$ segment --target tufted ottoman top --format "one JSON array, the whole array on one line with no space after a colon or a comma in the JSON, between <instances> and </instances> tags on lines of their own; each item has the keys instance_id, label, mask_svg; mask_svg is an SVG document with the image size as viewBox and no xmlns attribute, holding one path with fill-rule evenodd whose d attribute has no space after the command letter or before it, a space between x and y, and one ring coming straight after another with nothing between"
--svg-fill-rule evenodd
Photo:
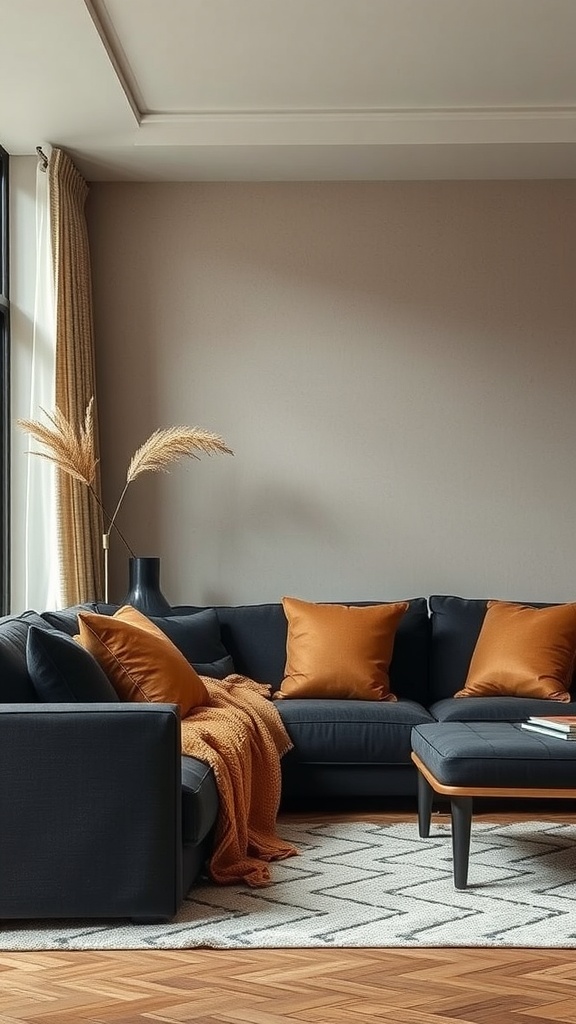
<instances>
[{"instance_id":1,"label":"tufted ottoman top","mask_svg":"<svg viewBox=\"0 0 576 1024\"><path fill-rule=\"evenodd\" d=\"M441 785L457 787L508 789L576 789L576 743L523 730L519 723L487 722L441 722L415 726L411 733L412 750Z\"/></svg>"}]
</instances>

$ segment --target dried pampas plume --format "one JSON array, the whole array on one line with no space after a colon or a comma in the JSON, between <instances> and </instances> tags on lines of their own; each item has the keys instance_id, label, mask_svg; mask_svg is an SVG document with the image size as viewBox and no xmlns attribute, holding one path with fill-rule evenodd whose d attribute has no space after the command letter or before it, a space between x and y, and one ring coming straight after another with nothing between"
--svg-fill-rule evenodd
<instances>
[{"instance_id":1,"label":"dried pampas plume","mask_svg":"<svg viewBox=\"0 0 576 1024\"><path fill-rule=\"evenodd\" d=\"M167 465L185 456L199 458L198 451L208 455L219 453L232 455L233 453L220 436L196 427L177 426L155 431L134 454L129 465L127 475L127 484L145 471L160 471L167 472Z\"/></svg>"},{"instance_id":2,"label":"dried pampas plume","mask_svg":"<svg viewBox=\"0 0 576 1024\"><path fill-rule=\"evenodd\" d=\"M83 483L92 491L98 462L95 456L93 407L95 401L91 397L86 410L84 421L77 432L58 407L52 414L41 410L49 421L51 427L34 420L18 419L19 426L48 450L44 452L33 452L53 462L64 472Z\"/></svg>"},{"instance_id":3,"label":"dried pampas plume","mask_svg":"<svg viewBox=\"0 0 576 1024\"><path fill-rule=\"evenodd\" d=\"M219 454L234 455L233 451L228 447L222 437L197 427L176 426L156 430L133 455L128 468L125 485L110 521L110 528L113 525L129 485L140 475L145 472L168 472L168 465L184 457L199 458L198 452L208 455Z\"/></svg>"}]
</instances>

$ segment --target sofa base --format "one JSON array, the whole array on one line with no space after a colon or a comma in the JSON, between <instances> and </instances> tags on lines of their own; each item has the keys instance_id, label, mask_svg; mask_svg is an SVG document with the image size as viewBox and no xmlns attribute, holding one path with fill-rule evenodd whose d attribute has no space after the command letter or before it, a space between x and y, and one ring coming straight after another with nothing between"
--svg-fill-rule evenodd
<instances>
[{"instance_id":1,"label":"sofa base","mask_svg":"<svg viewBox=\"0 0 576 1024\"><path fill-rule=\"evenodd\" d=\"M282 767L282 802L331 798L364 798L415 797L417 793L417 772L412 764L401 765L296 763L285 758Z\"/></svg>"},{"instance_id":2,"label":"sofa base","mask_svg":"<svg viewBox=\"0 0 576 1024\"><path fill-rule=\"evenodd\" d=\"M214 830L211 830L209 834L198 844L184 846L182 854L182 891L185 900L187 894L200 875L207 872L206 866L212 852L214 844Z\"/></svg>"}]
</instances>

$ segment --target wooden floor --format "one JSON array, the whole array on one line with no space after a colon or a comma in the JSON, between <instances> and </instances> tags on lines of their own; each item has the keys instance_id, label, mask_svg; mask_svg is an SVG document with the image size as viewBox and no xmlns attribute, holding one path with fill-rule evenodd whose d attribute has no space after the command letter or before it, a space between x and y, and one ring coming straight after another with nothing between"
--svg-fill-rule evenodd
<instances>
[{"instance_id":1,"label":"wooden floor","mask_svg":"<svg viewBox=\"0 0 576 1024\"><path fill-rule=\"evenodd\" d=\"M402 1024L537 1024L541 1022L576 1022L576 950L450 949L373 949L234 951L206 950L125 952L98 952L0 953L0 1024L133 1024L153 1021L204 1024L373 1024L384 1021ZM414 820L414 815L396 813L289 816L293 819L396 821ZM511 822L527 817L526 813L481 813L476 820ZM539 812L537 817L576 823L576 817L565 811Z\"/></svg>"}]
</instances>

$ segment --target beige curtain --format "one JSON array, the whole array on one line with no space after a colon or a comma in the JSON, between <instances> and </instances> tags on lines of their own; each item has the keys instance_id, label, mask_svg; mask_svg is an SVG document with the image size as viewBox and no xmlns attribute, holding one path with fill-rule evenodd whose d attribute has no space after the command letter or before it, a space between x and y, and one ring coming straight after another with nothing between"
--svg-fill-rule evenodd
<instances>
[{"instance_id":1,"label":"beige curtain","mask_svg":"<svg viewBox=\"0 0 576 1024\"><path fill-rule=\"evenodd\" d=\"M55 401L68 420L76 427L83 423L88 402L94 396L94 433L97 446L98 428L96 404L91 270L87 227L84 209L89 187L65 151L53 148L48 164L50 212L55 284L56 334ZM64 473L58 473L57 513L62 579L62 600L67 605L100 599L102 591L102 516L97 504L85 486ZM98 478L95 482L96 493L100 496L100 482Z\"/></svg>"}]
</instances>

